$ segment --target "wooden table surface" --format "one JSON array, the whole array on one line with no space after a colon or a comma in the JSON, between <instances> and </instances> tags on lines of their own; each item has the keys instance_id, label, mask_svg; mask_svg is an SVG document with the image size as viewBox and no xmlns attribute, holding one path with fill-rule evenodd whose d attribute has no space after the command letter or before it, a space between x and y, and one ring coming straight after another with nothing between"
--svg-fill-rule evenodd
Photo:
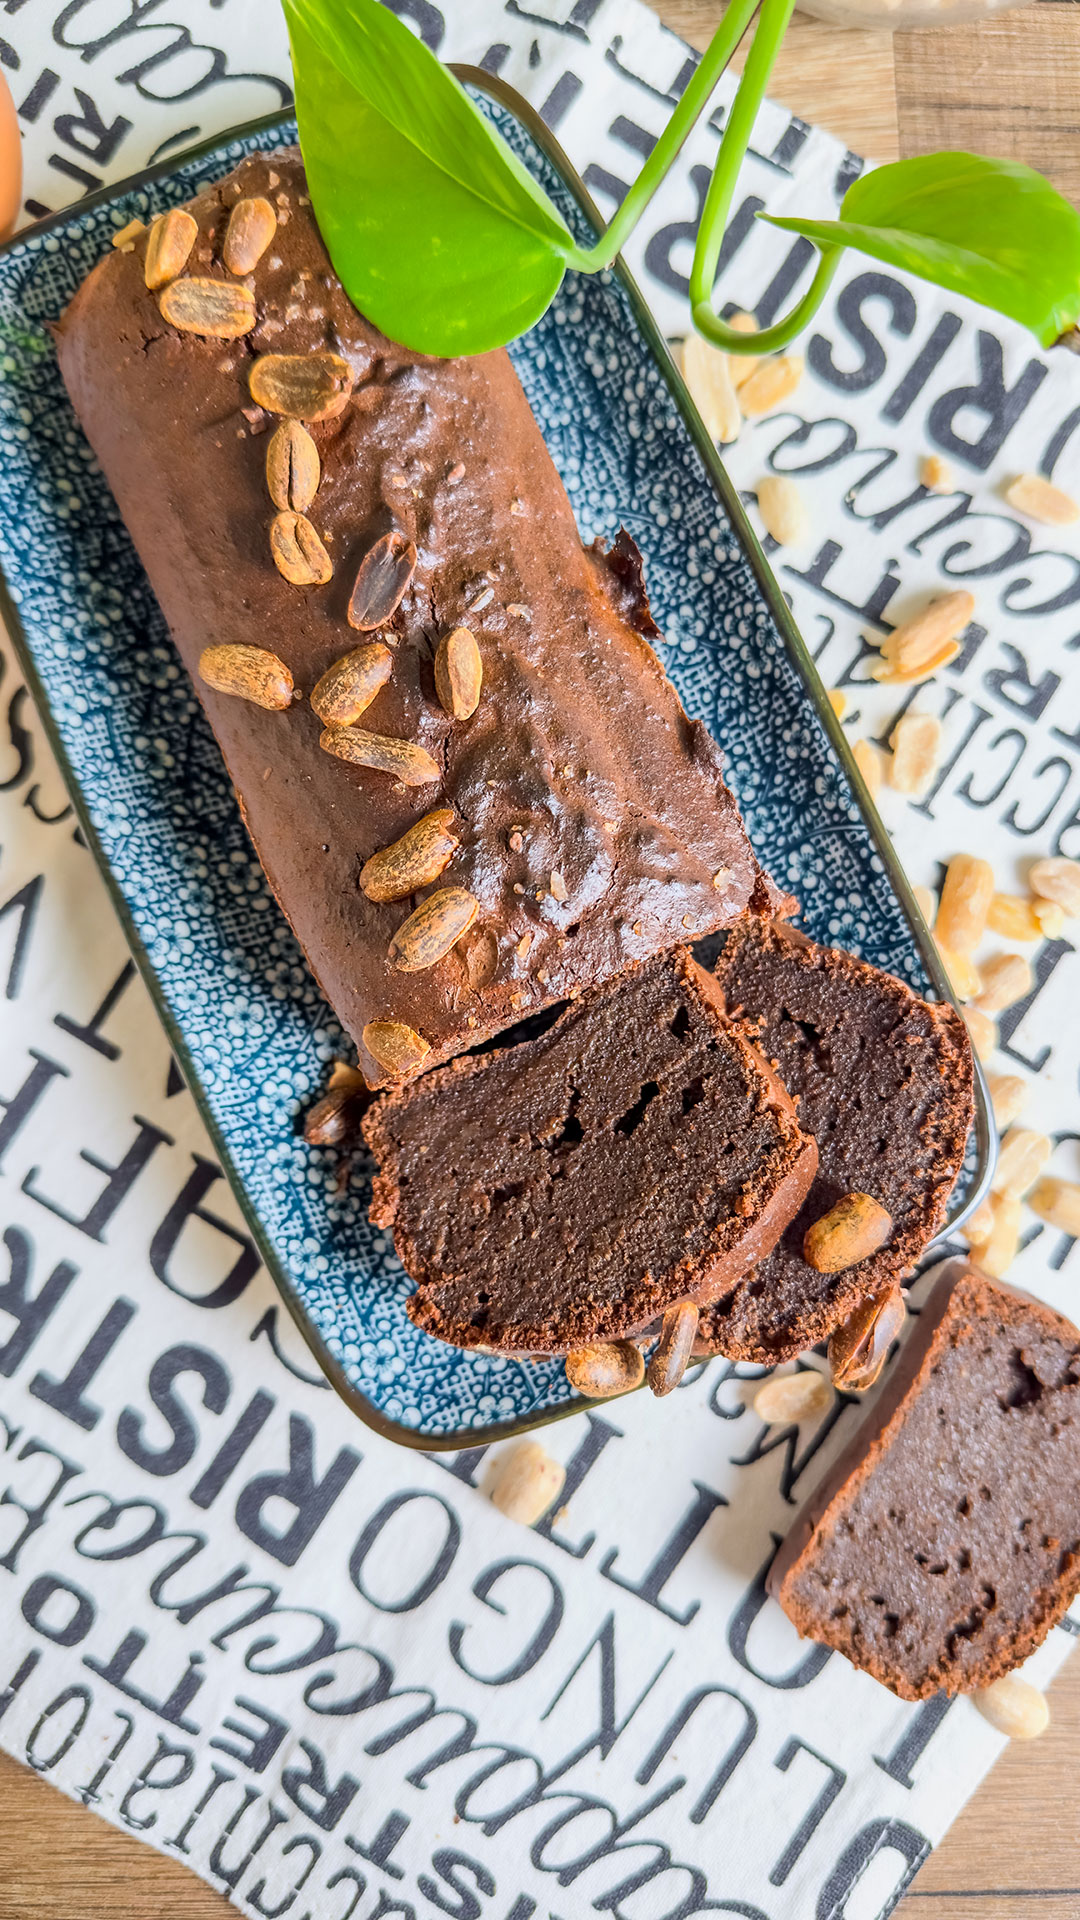
<instances>
[{"instance_id":1,"label":"wooden table surface","mask_svg":"<svg viewBox=\"0 0 1080 1920\"><path fill-rule=\"evenodd\" d=\"M863 31L846 33L797 16L772 87L774 95L806 118L829 126L854 149L884 160L933 148L962 147L1021 158L1048 174L1065 194L1080 203L1080 7L1071 0L1040 0L1040 4L979 26L890 36ZM927 1865L898 1911L899 1920L1080 1920L1080 1766L1080 1664L1072 1660L1051 1691L1052 1726L1039 1742L1010 1749ZM222 1920L232 1909L181 1866L69 1803L40 1779L0 1755L0 1920ZM700 47L722 11L719 0L656 0L662 19ZM32 1827L35 1837L33 1864L28 1864L21 1837Z\"/></svg>"}]
</instances>

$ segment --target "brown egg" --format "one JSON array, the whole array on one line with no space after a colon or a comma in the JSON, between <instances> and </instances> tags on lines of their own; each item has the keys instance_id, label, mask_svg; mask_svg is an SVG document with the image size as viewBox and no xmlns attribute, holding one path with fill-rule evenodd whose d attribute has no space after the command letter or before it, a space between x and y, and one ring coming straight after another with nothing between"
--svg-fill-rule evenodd
<instances>
[{"instance_id":1,"label":"brown egg","mask_svg":"<svg viewBox=\"0 0 1080 1920\"><path fill-rule=\"evenodd\" d=\"M5 80L0 73L0 238L6 238L13 230L20 210L22 189L22 166L20 136L14 103Z\"/></svg>"}]
</instances>

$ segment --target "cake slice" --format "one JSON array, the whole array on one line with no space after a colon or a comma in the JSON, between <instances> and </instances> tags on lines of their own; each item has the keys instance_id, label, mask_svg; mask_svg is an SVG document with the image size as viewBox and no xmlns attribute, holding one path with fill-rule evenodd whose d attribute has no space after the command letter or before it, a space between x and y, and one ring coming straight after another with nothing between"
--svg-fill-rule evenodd
<instances>
[{"instance_id":1,"label":"cake slice","mask_svg":"<svg viewBox=\"0 0 1080 1920\"><path fill-rule=\"evenodd\" d=\"M557 1354L634 1335L681 1301L707 1302L767 1251L808 1190L818 1157L784 1088L739 1027L725 1017L717 984L684 950L678 950L569 1005L548 1030L515 1046L461 1059L375 1101L364 1118L364 1133L379 1163L371 1219L393 1229L398 1255L418 1286L408 1312L428 1332L461 1347Z\"/></svg>"},{"instance_id":2,"label":"cake slice","mask_svg":"<svg viewBox=\"0 0 1080 1920\"><path fill-rule=\"evenodd\" d=\"M793 1525L774 1562L767 1584L801 1634L832 1646L904 1699L982 1689L1027 1658L1066 1611L1080 1587L1080 1331L1062 1316L1022 1293L987 1279L961 1259L945 1264L875 1407Z\"/></svg>"},{"instance_id":3,"label":"cake slice","mask_svg":"<svg viewBox=\"0 0 1080 1920\"><path fill-rule=\"evenodd\" d=\"M951 1005L926 1003L896 978L838 949L821 946L782 923L747 917L729 936L715 973L728 1011L756 1024L757 1042L797 1103L800 1123L818 1142L818 1171L807 1198L766 1259L737 1280L700 1320L699 1347L735 1358L771 1364L794 1356L832 1335L863 1300L886 1293L905 1277L939 1227L963 1159L973 1112L973 1070L967 1030ZM867 1195L891 1217L886 1241L874 1253L837 1272L818 1272L804 1257L804 1234L847 1195Z\"/></svg>"}]
</instances>

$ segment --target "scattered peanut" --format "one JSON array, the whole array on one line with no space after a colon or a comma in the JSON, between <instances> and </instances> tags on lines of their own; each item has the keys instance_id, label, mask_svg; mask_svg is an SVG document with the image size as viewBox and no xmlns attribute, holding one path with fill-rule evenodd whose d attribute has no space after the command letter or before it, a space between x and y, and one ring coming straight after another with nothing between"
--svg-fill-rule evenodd
<instances>
[{"instance_id":1,"label":"scattered peanut","mask_svg":"<svg viewBox=\"0 0 1080 1920\"><path fill-rule=\"evenodd\" d=\"M1041 931L1043 937L1048 940L1059 939L1063 934L1068 916L1065 910L1058 902L1035 897L1032 904L1032 909Z\"/></svg>"},{"instance_id":2,"label":"scattered peanut","mask_svg":"<svg viewBox=\"0 0 1080 1920\"><path fill-rule=\"evenodd\" d=\"M1014 1260L1018 1249L1021 1221L1020 1201L1007 1196L994 1194L990 1202L993 1213L993 1225L991 1233L976 1249L978 1266L991 1278L1003 1278Z\"/></svg>"},{"instance_id":3,"label":"scattered peanut","mask_svg":"<svg viewBox=\"0 0 1080 1920\"><path fill-rule=\"evenodd\" d=\"M867 1258L886 1243L892 1230L892 1217L873 1197L865 1193L854 1192L845 1195L806 1230L803 1241L803 1258L815 1271L829 1273L842 1271Z\"/></svg>"},{"instance_id":4,"label":"scattered peanut","mask_svg":"<svg viewBox=\"0 0 1080 1920\"><path fill-rule=\"evenodd\" d=\"M144 282L149 290L159 290L183 272L198 235L198 226L193 217L183 209L174 208L158 216L152 223L147 242L144 266Z\"/></svg>"},{"instance_id":5,"label":"scattered peanut","mask_svg":"<svg viewBox=\"0 0 1080 1920\"><path fill-rule=\"evenodd\" d=\"M959 854L949 862L938 910L935 932L939 942L958 954L973 954L983 938L994 887L993 870L988 862L971 855Z\"/></svg>"},{"instance_id":6,"label":"scattered peanut","mask_svg":"<svg viewBox=\"0 0 1080 1920\"><path fill-rule=\"evenodd\" d=\"M1030 1129L1012 1127L1002 1141L993 1181L993 1192L1009 1199L1020 1200L1042 1172L1053 1152L1053 1144L1047 1136Z\"/></svg>"},{"instance_id":7,"label":"scattered peanut","mask_svg":"<svg viewBox=\"0 0 1080 1920\"><path fill-rule=\"evenodd\" d=\"M904 674L919 670L936 660L943 649L955 642L970 622L975 608L974 597L967 590L956 590L933 599L918 613L896 627L881 643L881 652L889 668Z\"/></svg>"},{"instance_id":8,"label":"scattered peanut","mask_svg":"<svg viewBox=\"0 0 1080 1920\"><path fill-rule=\"evenodd\" d=\"M942 456L937 454L931 454L924 456L920 466L920 480L922 485L932 492L945 494L953 491L955 487L955 480L952 468Z\"/></svg>"},{"instance_id":9,"label":"scattered peanut","mask_svg":"<svg viewBox=\"0 0 1080 1920\"><path fill-rule=\"evenodd\" d=\"M1031 901L1026 897L1013 894L995 893L991 900L987 916L987 928L1007 938L1023 942L1041 940L1042 929Z\"/></svg>"},{"instance_id":10,"label":"scattered peanut","mask_svg":"<svg viewBox=\"0 0 1080 1920\"><path fill-rule=\"evenodd\" d=\"M848 700L846 693L839 689L831 689L826 693L829 703L838 720L842 720L847 710Z\"/></svg>"},{"instance_id":11,"label":"scattered peanut","mask_svg":"<svg viewBox=\"0 0 1080 1920\"><path fill-rule=\"evenodd\" d=\"M876 683L892 685L918 685L929 680L958 657L960 650L959 641L944 642L932 656L911 667L890 664L888 660L873 670L871 677Z\"/></svg>"},{"instance_id":12,"label":"scattered peanut","mask_svg":"<svg viewBox=\"0 0 1080 1920\"><path fill-rule=\"evenodd\" d=\"M363 1109L363 1102L355 1087L341 1084L331 1088L309 1109L304 1118L303 1137L306 1143L313 1146L327 1146L343 1144L357 1130Z\"/></svg>"},{"instance_id":13,"label":"scattered peanut","mask_svg":"<svg viewBox=\"0 0 1080 1920\"><path fill-rule=\"evenodd\" d=\"M810 530L810 518L804 499L795 482L787 475L771 474L762 479L757 488L758 506L766 532L781 546L798 544L808 537Z\"/></svg>"},{"instance_id":14,"label":"scattered peanut","mask_svg":"<svg viewBox=\"0 0 1080 1920\"><path fill-rule=\"evenodd\" d=\"M1080 918L1080 862L1057 856L1036 861L1030 870L1029 883L1033 892L1039 899L1058 904L1068 918Z\"/></svg>"},{"instance_id":15,"label":"scattered peanut","mask_svg":"<svg viewBox=\"0 0 1080 1920\"><path fill-rule=\"evenodd\" d=\"M728 355L694 331L681 344L679 363L684 380L711 440L728 445L737 438L742 422L742 416L730 372Z\"/></svg>"},{"instance_id":16,"label":"scattered peanut","mask_svg":"<svg viewBox=\"0 0 1080 1920\"><path fill-rule=\"evenodd\" d=\"M804 370L804 361L800 355L783 355L759 361L754 370L738 389L739 404L744 415L754 417L768 414L793 395L801 381Z\"/></svg>"},{"instance_id":17,"label":"scattered peanut","mask_svg":"<svg viewBox=\"0 0 1080 1920\"><path fill-rule=\"evenodd\" d=\"M1038 474L1025 473L1017 477L1005 490L1005 497L1008 503L1028 518L1047 525L1069 525L1080 519L1080 505L1068 494Z\"/></svg>"},{"instance_id":18,"label":"scattered peanut","mask_svg":"<svg viewBox=\"0 0 1080 1920\"><path fill-rule=\"evenodd\" d=\"M958 955L938 940L935 932L935 941L941 961L957 999L963 1001L973 1000L981 991L982 982L979 969L969 955Z\"/></svg>"},{"instance_id":19,"label":"scattered peanut","mask_svg":"<svg viewBox=\"0 0 1080 1920\"><path fill-rule=\"evenodd\" d=\"M854 742L852 748L853 758L871 796L876 797L881 787L884 770L884 756L876 746L860 738Z\"/></svg>"},{"instance_id":20,"label":"scattered peanut","mask_svg":"<svg viewBox=\"0 0 1080 1920\"><path fill-rule=\"evenodd\" d=\"M937 908L937 897L931 889L922 885L913 887L913 895L925 922L929 928L933 926Z\"/></svg>"},{"instance_id":21,"label":"scattered peanut","mask_svg":"<svg viewBox=\"0 0 1080 1920\"><path fill-rule=\"evenodd\" d=\"M991 1198L987 1196L979 1205L964 1224L962 1230L974 1250L986 1245L993 1233L995 1215Z\"/></svg>"},{"instance_id":22,"label":"scattered peanut","mask_svg":"<svg viewBox=\"0 0 1080 1920\"><path fill-rule=\"evenodd\" d=\"M552 1505L562 1491L567 1476L564 1466L547 1454L537 1441L524 1441L498 1460L490 1489L491 1503L507 1517L525 1526L533 1526Z\"/></svg>"},{"instance_id":23,"label":"scattered peanut","mask_svg":"<svg viewBox=\"0 0 1080 1920\"><path fill-rule=\"evenodd\" d=\"M963 1015L973 1047L980 1060L985 1062L991 1058L997 1046L998 1039L997 1026L993 1019L976 1007L969 1006L964 1009Z\"/></svg>"},{"instance_id":24,"label":"scattered peanut","mask_svg":"<svg viewBox=\"0 0 1080 1920\"><path fill-rule=\"evenodd\" d=\"M994 1114L999 1130L1004 1130L1016 1120L1026 1104L1029 1090L1027 1084L1021 1077L1014 1075L989 1075L987 1082Z\"/></svg>"},{"instance_id":25,"label":"scattered peanut","mask_svg":"<svg viewBox=\"0 0 1080 1920\"><path fill-rule=\"evenodd\" d=\"M1026 1197L1026 1203L1032 1212L1049 1225L1075 1238L1080 1238L1080 1184L1045 1175L1038 1180Z\"/></svg>"},{"instance_id":26,"label":"scattered peanut","mask_svg":"<svg viewBox=\"0 0 1080 1920\"><path fill-rule=\"evenodd\" d=\"M591 1399L603 1399L624 1393L640 1386L645 1374L645 1361L640 1349L631 1342L619 1342L589 1345L568 1354L565 1359L564 1368L568 1382L578 1392Z\"/></svg>"},{"instance_id":27,"label":"scattered peanut","mask_svg":"<svg viewBox=\"0 0 1080 1920\"><path fill-rule=\"evenodd\" d=\"M914 796L922 794L936 770L940 756L942 734L941 721L935 715L908 713L899 720L890 738L893 755L889 770L890 783L895 790Z\"/></svg>"},{"instance_id":28,"label":"scattered peanut","mask_svg":"<svg viewBox=\"0 0 1080 1920\"><path fill-rule=\"evenodd\" d=\"M766 1425L793 1424L821 1416L833 1405L834 1395L829 1379L815 1370L809 1369L787 1375L774 1375L759 1388L753 1399L753 1410Z\"/></svg>"},{"instance_id":29,"label":"scattered peanut","mask_svg":"<svg viewBox=\"0 0 1080 1920\"><path fill-rule=\"evenodd\" d=\"M1033 989L1034 977L1030 964L1022 955L998 953L980 965L981 988L976 1001L977 1006L987 1013L996 1014L1024 999Z\"/></svg>"},{"instance_id":30,"label":"scattered peanut","mask_svg":"<svg viewBox=\"0 0 1080 1920\"><path fill-rule=\"evenodd\" d=\"M1044 1732L1049 1723L1049 1709L1045 1696L1034 1687L1013 1674L1006 1674L971 1696L973 1703L982 1716L998 1731L1012 1739L1023 1740L1035 1738Z\"/></svg>"},{"instance_id":31,"label":"scattered peanut","mask_svg":"<svg viewBox=\"0 0 1080 1920\"><path fill-rule=\"evenodd\" d=\"M133 251L137 241L146 230L145 224L141 219L132 218L113 234L111 244L114 249L126 253Z\"/></svg>"},{"instance_id":32,"label":"scattered peanut","mask_svg":"<svg viewBox=\"0 0 1080 1920\"><path fill-rule=\"evenodd\" d=\"M761 356L749 354L733 353L728 356L731 381L737 393L748 380L760 363ZM759 332L758 324L752 315L744 312L737 312L730 317L728 324L734 331L749 335Z\"/></svg>"}]
</instances>

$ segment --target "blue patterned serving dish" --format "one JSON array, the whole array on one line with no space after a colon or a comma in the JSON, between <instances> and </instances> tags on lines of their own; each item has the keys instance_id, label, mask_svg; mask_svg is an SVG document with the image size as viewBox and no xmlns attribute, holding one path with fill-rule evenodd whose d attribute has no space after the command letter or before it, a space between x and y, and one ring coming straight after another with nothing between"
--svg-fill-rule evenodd
<instances>
[{"instance_id":1,"label":"blue patterned serving dish","mask_svg":"<svg viewBox=\"0 0 1080 1920\"><path fill-rule=\"evenodd\" d=\"M461 1354L415 1329L404 1311L410 1287L386 1237L368 1224L369 1171L361 1164L343 1184L338 1153L306 1148L296 1126L346 1044L269 892L241 821L226 772L115 507L66 399L47 330L122 225L187 199L234 166L245 152L293 140L292 122L259 123L45 223L0 253L0 549L11 629L78 808L202 1113L273 1278L332 1383L361 1417L398 1441L432 1448L475 1444L575 1409L561 1365ZM947 990L919 916L799 638L728 481L635 288L621 267L591 280L569 276L546 317L511 352L568 493L585 542L627 525L646 557L652 606L666 638L659 650L687 708L716 734L758 854L777 880L801 898L807 931L850 948L917 985ZM469 75L487 112L586 241L594 230L589 198L533 112L498 82ZM983 1107L975 1188L989 1161L990 1131Z\"/></svg>"}]
</instances>

